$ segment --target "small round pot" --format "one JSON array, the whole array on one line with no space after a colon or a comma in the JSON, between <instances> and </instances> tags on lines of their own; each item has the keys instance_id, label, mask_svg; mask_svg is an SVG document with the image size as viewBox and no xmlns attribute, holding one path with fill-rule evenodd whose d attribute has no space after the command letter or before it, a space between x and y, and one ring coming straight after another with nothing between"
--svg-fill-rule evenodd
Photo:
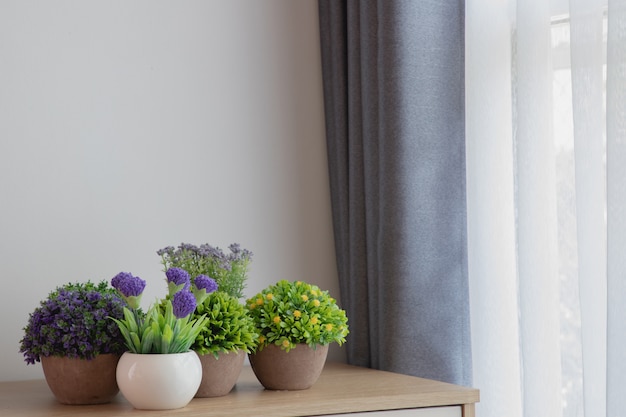
<instances>
[{"instance_id":1,"label":"small round pot","mask_svg":"<svg viewBox=\"0 0 626 417\"><path fill-rule=\"evenodd\" d=\"M199 388L195 396L199 398L217 397L227 395L232 389L236 383L242 370L246 354L241 349L234 352L220 352L217 359L213 354L198 355L202 365L202 380Z\"/></svg>"},{"instance_id":2,"label":"small round pot","mask_svg":"<svg viewBox=\"0 0 626 417\"><path fill-rule=\"evenodd\" d=\"M136 354L127 352L122 355L117 367L117 381L121 392L134 408L146 410L167 410L185 407L191 400L197 391L201 381L202 373L202 367L197 354L192 351L182 353L164 354Z\"/></svg>"},{"instance_id":3,"label":"small round pot","mask_svg":"<svg viewBox=\"0 0 626 417\"><path fill-rule=\"evenodd\" d=\"M90 360L55 356L41 357L42 367L47 384L58 401L63 404L74 405L101 404L110 402L119 391L116 379L116 369L120 356L112 354L101 354Z\"/></svg>"},{"instance_id":4,"label":"small round pot","mask_svg":"<svg viewBox=\"0 0 626 417\"><path fill-rule=\"evenodd\" d=\"M318 379L323 369L328 352L328 345L318 345L314 349L305 344L298 344L288 352L275 345L270 345L249 355L250 362L254 373L259 381L267 390L302 390L310 388Z\"/></svg>"}]
</instances>

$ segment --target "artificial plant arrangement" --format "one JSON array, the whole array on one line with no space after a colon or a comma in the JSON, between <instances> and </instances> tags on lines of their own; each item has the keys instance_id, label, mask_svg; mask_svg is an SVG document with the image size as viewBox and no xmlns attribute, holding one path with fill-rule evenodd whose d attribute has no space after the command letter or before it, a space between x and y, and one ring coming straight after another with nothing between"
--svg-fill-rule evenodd
<instances>
[{"instance_id":1,"label":"artificial plant arrangement","mask_svg":"<svg viewBox=\"0 0 626 417\"><path fill-rule=\"evenodd\" d=\"M207 277L201 277L192 285L186 272L178 268L173 268L166 271L168 290L166 297L152 304L144 314L140 307L141 297L146 284L144 280L127 272L120 272L111 280L111 284L128 304L123 310L123 318L110 317L117 324L126 343L126 347L131 353L142 354L148 354L153 353L162 354L187 352L202 329L206 319L205 315L192 316L196 306L216 283Z\"/></svg>"},{"instance_id":2,"label":"artificial plant arrangement","mask_svg":"<svg viewBox=\"0 0 626 417\"><path fill-rule=\"evenodd\" d=\"M121 319L126 304L109 285L106 281L95 283L90 281L83 283L68 283L53 290L30 315L20 343L20 351L23 355L27 364L33 364L40 361L42 357L56 356L90 360L101 354L121 354L124 350L124 339L118 327L108 318Z\"/></svg>"},{"instance_id":3,"label":"artificial plant arrangement","mask_svg":"<svg viewBox=\"0 0 626 417\"><path fill-rule=\"evenodd\" d=\"M314 349L318 345L327 345L335 341L340 345L345 342L345 338L349 332L345 311L339 308L336 302L327 291L320 290L318 286L301 281L290 282L286 280L282 280L267 287L255 296L250 298L245 302L259 334L257 350L261 350L266 346L273 344L288 352L298 344L303 343Z\"/></svg>"},{"instance_id":4,"label":"artificial plant arrangement","mask_svg":"<svg viewBox=\"0 0 626 417\"><path fill-rule=\"evenodd\" d=\"M195 245L182 242L178 247L169 246L157 251L165 271L173 267L184 269L191 276L192 284L199 275L208 276L215 280L220 290L238 299L242 298L249 266L253 255L249 250L241 248L240 244L234 243L229 246L230 253L226 254L219 247L215 247L208 244Z\"/></svg>"},{"instance_id":5,"label":"artificial plant arrangement","mask_svg":"<svg viewBox=\"0 0 626 417\"><path fill-rule=\"evenodd\" d=\"M191 320L203 320L203 324L190 347L200 364L202 371L200 384L195 393L195 397L213 397L226 395L234 386L242 368L245 356L255 344L256 336L255 327L245 308L236 297L222 291L218 291L218 285L215 280L203 274L199 274L192 280L190 274L184 269L180 267L169 267L166 271L169 293L159 306L160 312L167 311L167 303L171 297L172 303L179 292L191 287L196 301L194 309L189 316ZM195 274L201 270L190 268Z\"/></svg>"},{"instance_id":6,"label":"artificial plant arrangement","mask_svg":"<svg viewBox=\"0 0 626 417\"><path fill-rule=\"evenodd\" d=\"M241 351L249 353L256 347L256 340L258 336L255 325L245 306L241 304L237 298L220 290L209 293L205 300L197 305L194 316L206 315L205 325L190 348L200 355L212 354L217 359L220 353Z\"/></svg>"}]
</instances>

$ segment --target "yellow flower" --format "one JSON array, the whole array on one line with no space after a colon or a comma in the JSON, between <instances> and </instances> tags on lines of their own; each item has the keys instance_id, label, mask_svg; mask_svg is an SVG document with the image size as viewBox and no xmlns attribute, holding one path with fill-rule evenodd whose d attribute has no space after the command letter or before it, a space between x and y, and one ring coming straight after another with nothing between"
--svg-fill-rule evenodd
<instances>
[{"instance_id":1,"label":"yellow flower","mask_svg":"<svg viewBox=\"0 0 626 417\"><path fill-rule=\"evenodd\" d=\"M295 310L293 313L293 314L296 318L300 318L301 316L301 312L299 310Z\"/></svg>"},{"instance_id":2,"label":"yellow flower","mask_svg":"<svg viewBox=\"0 0 626 417\"><path fill-rule=\"evenodd\" d=\"M290 342L286 339L285 338L282 342L282 346L286 348L290 346Z\"/></svg>"},{"instance_id":3,"label":"yellow flower","mask_svg":"<svg viewBox=\"0 0 626 417\"><path fill-rule=\"evenodd\" d=\"M262 301L264 300L260 297L256 299L256 304L258 305L262 305L264 301Z\"/></svg>"},{"instance_id":4,"label":"yellow flower","mask_svg":"<svg viewBox=\"0 0 626 417\"><path fill-rule=\"evenodd\" d=\"M320 302L318 299L314 299L313 302L313 303L315 307L319 307L321 303Z\"/></svg>"},{"instance_id":5,"label":"yellow flower","mask_svg":"<svg viewBox=\"0 0 626 417\"><path fill-rule=\"evenodd\" d=\"M316 296L314 297L318 296L318 292L316 290L312 290L310 291L311 295Z\"/></svg>"},{"instance_id":6,"label":"yellow flower","mask_svg":"<svg viewBox=\"0 0 626 417\"><path fill-rule=\"evenodd\" d=\"M271 293L267 293L269 294L265 294L267 295L265 296L267 300L272 300L273 298L273 294Z\"/></svg>"},{"instance_id":7,"label":"yellow flower","mask_svg":"<svg viewBox=\"0 0 626 417\"><path fill-rule=\"evenodd\" d=\"M266 338L262 335L260 335L258 340L259 344L263 344L265 342Z\"/></svg>"},{"instance_id":8,"label":"yellow flower","mask_svg":"<svg viewBox=\"0 0 626 417\"><path fill-rule=\"evenodd\" d=\"M255 308L256 306L256 304L252 303L248 305L249 309L251 309L251 310Z\"/></svg>"},{"instance_id":9,"label":"yellow flower","mask_svg":"<svg viewBox=\"0 0 626 417\"><path fill-rule=\"evenodd\" d=\"M306 300L307 302L309 298L306 294L302 294L304 295L301 295L301 299L306 302Z\"/></svg>"},{"instance_id":10,"label":"yellow flower","mask_svg":"<svg viewBox=\"0 0 626 417\"><path fill-rule=\"evenodd\" d=\"M279 316L275 316L273 319L273 321L276 325L277 324L281 322L281 318Z\"/></svg>"},{"instance_id":11,"label":"yellow flower","mask_svg":"<svg viewBox=\"0 0 626 417\"><path fill-rule=\"evenodd\" d=\"M315 325L316 324L318 323L318 317L316 316L312 316L310 320L311 324Z\"/></svg>"},{"instance_id":12,"label":"yellow flower","mask_svg":"<svg viewBox=\"0 0 626 417\"><path fill-rule=\"evenodd\" d=\"M329 323L325 325L325 327L326 331L332 331L333 327L333 324Z\"/></svg>"}]
</instances>

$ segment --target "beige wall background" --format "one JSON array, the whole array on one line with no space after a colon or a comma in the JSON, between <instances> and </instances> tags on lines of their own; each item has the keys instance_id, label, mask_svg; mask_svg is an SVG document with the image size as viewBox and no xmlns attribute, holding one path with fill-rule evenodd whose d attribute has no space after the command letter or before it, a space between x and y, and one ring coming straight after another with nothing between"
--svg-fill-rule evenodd
<instances>
[{"instance_id":1,"label":"beige wall background","mask_svg":"<svg viewBox=\"0 0 626 417\"><path fill-rule=\"evenodd\" d=\"M0 307L0 380L42 378L41 365L27 366L18 350L28 315L53 288L70 281L109 279L120 271L129 271L149 281L144 298L146 304L165 293L164 277L156 250L183 242L212 244L225 248L234 241L255 253L246 293L248 297L279 279L301 279L316 283L339 298L332 234L325 147L317 6L316 0L212 1L31 1L9 0L0 2L0 248L2 287ZM342 349L333 349L331 357L342 359Z\"/></svg>"}]
</instances>

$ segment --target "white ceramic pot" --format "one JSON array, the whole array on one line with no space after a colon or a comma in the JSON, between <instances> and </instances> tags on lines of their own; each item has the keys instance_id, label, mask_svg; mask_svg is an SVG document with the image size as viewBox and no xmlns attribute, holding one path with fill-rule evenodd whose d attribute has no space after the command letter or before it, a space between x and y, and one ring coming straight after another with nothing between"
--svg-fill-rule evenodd
<instances>
[{"instance_id":1,"label":"white ceramic pot","mask_svg":"<svg viewBox=\"0 0 626 417\"><path fill-rule=\"evenodd\" d=\"M181 408L187 405L196 394L202 378L202 366L196 352L190 351L185 353L163 354L136 354L127 352L123 354L119 361L116 372L117 382L121 393L135 408L147 410L161 410Z\"/></svg>"}]
</instances>

